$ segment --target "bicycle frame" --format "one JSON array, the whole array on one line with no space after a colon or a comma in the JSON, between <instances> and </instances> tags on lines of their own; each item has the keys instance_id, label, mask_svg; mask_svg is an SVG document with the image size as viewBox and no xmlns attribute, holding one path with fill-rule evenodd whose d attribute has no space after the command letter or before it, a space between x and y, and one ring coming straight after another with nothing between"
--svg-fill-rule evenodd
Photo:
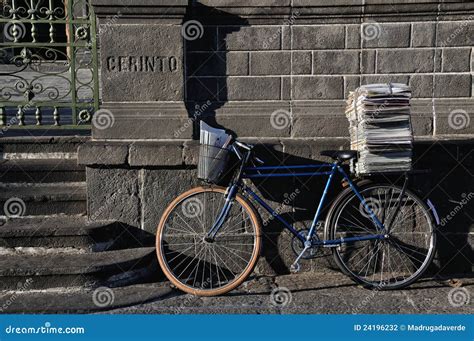
<instances>
[{"instance_id":1,"label":"bicycle frame","mask_svg":"<svg viewBox=\"0 0 474 341\"><path fill-rule=\"evenodd\" d=\"M226 201L222 210L208 234L208 238L214 238L224 222L230 210L232 201L236 194L239 188L245 193L249 195L274 217L283 224L285 228L303 243L311 242L311 246L324 246L329 247L357 241L382 239L386 238L385 227L376 216L354 184L338 162L313 165L275 166L245 167L250 154L248 154L242 164L235 182L227 189ZM261 198L247 186L242 181L242 179L264 178L271 177L307 177L309 176L328 176L327 181L315 214L308 235L304 236L274 210ZM312 236L316 233L317 223L321 215L322 209L335 173L339 173L347 182L354 193L358 198L374 222L377 228L379 233L365 236L351 237L329 240L313 240ZM286 171L283 173L278 173L278 171Z\"/></svg>"}]
</instances>

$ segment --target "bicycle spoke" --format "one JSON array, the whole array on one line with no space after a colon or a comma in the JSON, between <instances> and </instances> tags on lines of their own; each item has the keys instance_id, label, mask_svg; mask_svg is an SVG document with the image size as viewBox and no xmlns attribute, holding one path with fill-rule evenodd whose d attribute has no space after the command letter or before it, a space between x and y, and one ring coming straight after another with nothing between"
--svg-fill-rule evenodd
<instances>
[{"instance_id":1,"label":"bicycle spoke","mask_svg":"<svg viewBox=\"0 0 474 341\"><path fill-rule=\"evenodd\" d=\"M193 288L198 291L215 290L229 285L236 281L244 272L250 263L258 254L255 247L257 240L257 231L248 209L235 200L228 214L216 236L212 241L206 239L207 234L224 208L225 201L223 191L203 190L178 202L170 212L167 219L163 224L161 235L161 243L164 247L162 257L174 279L187 287ZM188 200L195 200L199 205L198 210L187 214L184 205Z\"/></svg>"},{"instance_id":2,"label":"bicycle spoke","mask_svg":"<svg viewBox=\"0 0 474 341\"><path fill-rule=\"evenodd\" d=\"M416 198L396 187L387 184L386 186L368 186L359 193L367 200L372 198L380 204L380 209L376 214L381 222L390 224L392 229L388 232L387 239L377 240L376 242L368 240L341 246L335 250L335 256L340 260L340 264L346 268L357 280L373 286L401 286L413 280L422 270L426 268L433 253L433 247L431 241L433 237L432 232L433 227L426 209ZM360 201L353 193L342 203L332 226L334 233L332 238L337 239L349 236L368 236L378 234L375 229L371 230L362 222L367 221L372 229L373 222L365 216L365 212L358 209Z\"/></svg>"}]
</instances>

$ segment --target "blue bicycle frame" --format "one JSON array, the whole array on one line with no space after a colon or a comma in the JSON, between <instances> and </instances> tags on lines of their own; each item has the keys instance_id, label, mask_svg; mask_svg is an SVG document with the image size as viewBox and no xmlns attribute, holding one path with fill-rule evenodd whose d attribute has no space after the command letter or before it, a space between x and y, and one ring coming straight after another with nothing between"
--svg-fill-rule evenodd
<instances>
[{"instance_id":1,"label":"blue bicycle frame","mask_svg":"<svg viewBox=\"0 0 474 341\"><path fill-rule=\"evenodd\" d=\"M208 234L208 238L214 238L225 220L230 210L232 201L238 191L239 187L245 193L249 195L274 217L297 238L303 243L310 242L312 246L336 246L345 243L367 240L386 239L385 227L372 210L349 177L343 169L338 161L331 163L325 163L314 165L272 166L250 167L242 166L237 181L227 189L226 200L223 208ZM241 182L242 179L249 179L275 177L307 177L309 176L328 176L326 184L320 200L308 234L304 236L274 210L269 205L247 186ZM347 182L352 190L358 198L376 225L378 233L364 236L341 238L333 240L321 240L312 238L316 231L318 222L321 215L322 209L335 173L339 173Z\"/></svg>"}]
</instances>

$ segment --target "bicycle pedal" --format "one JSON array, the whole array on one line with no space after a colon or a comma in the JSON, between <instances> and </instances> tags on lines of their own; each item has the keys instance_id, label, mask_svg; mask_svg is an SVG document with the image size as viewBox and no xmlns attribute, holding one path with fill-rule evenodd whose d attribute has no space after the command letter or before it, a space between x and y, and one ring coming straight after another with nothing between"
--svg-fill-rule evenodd
<instances>
[{"instance_id":1,"label":"bicycle pedal","mask_svg":"<svg viewBox=\"0 0 474 341\"><path fill-rule=\"evenodd\" d=\"M290 271L293 273L298 273L300 271L301 267L299 263L293 263L290 267Z\"/></svg>"}]
</instances>

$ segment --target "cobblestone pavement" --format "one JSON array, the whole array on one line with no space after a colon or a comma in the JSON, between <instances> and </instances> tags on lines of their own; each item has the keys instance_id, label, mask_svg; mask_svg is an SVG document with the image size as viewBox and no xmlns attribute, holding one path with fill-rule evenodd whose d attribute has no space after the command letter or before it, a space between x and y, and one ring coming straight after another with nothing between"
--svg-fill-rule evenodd
<instances>
[{"instance_id":1,"label":"cobblestone pavement","mask_svg":"<svg viewBox=\"0 0 474 341\"><path fill-rule=\"evenodd\" d=\"M107 311L107 313L181 314L221 313L228 314L265 314L269 313L284 314L304 314L308 313L322 314L326 313L335 314L417 314L421 313L442 314L464 314L473 312L472 296L474 289L474 278L464 278L449 282L447 281L425 279L414 284L406 290L388 291L367 290L353 283L350 279L339 273L320 274L308 273L306 274L288 275L276 277L261 277L251 279L232 292L224 296L216 297L197 297L174 291L165 299Z\"/></svg>"}]
</instances>

